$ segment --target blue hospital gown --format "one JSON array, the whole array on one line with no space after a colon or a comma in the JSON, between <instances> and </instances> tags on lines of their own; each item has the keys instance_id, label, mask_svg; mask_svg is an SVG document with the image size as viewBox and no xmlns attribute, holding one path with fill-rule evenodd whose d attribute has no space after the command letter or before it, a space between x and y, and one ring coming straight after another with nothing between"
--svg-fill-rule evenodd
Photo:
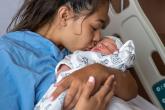
<instances>
[{"instance_id":1,"label":"blue hospital gown","mask_svg":"<svg viewBox=\"0 0 165 110\"><path fill-rule=\"evenodd\" d=\"M68 51L65 49L62 50L64 51L60 51L57 46L50 41L36 33L29 31L19 31L15 32L11 32L1 37L0 38L0 110L33 110L34 106L41 98L47 90L51 84L55 81L55 77L54 70L58 62L64 58L64 56L68 54Z\"/></svg>"}]
</instances>

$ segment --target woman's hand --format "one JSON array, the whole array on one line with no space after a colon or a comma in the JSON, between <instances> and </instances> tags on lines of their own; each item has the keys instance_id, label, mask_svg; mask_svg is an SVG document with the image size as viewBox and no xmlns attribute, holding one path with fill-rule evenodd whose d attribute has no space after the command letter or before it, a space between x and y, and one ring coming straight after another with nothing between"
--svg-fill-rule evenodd
<instances>
[{"instance_id":1,"label":"woman's hand","mask_svg":"<svg viewBox=\"0 0 165 110\"><path fill-rule=\"evenodd\" d=\"M136 97L138 89L136 82L132 76L129 72L130 71L122 72L121 71L114 69L110 69L100 64L93 64L76 71L69 76L65 78L56 85L57 87L52 96L54 99L60 94L67 89L68 89L67 94L65 98L64 105L64 109L72 109L76 104L80 96L82 91L85 86L87 79L88 81L89 76L94 76L95 78L95 86L93 91L92 92L93 95L96 91L98 91L101 85L104 84L105 81L109 75L113 75L115 76L116 86L115 91L115 95L125 100L129 100L135 97Z\"/></svg>"},{"instance_id":2,"label":"woman's hand","mask_svg":"<svg viewBox=\"0 0 165 110\"><path fill-rule=\"evenodd\" d=\"M67 89L68 89L67 94L65 98L64 105L64 109L72 109L76 104L80 96L82 91L85 86L87 79L88 81L89 76L94 76L95 78L95 86L93 92L93 93L96 92L105 81L110 74L109 73L109 69L104 66L103 66L99 64L94 64L90 65L77 71L76 71L69 76L65 78L56 85L57 87L57 88L52 95L52 96L54 99L60 94Z\"/></svg>"},{"instance_id":3,"label":"woman's hand","mask_svg":"<svg viewBox=\"0 0 165 110\"><path fill-rule=\"evenodd\" d=\"M114 75L110 75L112 76L109 76L104 84L99 90L98 92L93 95L92 96L92 92L93 90L95 85L95 81L94 77L90 76L87 83L86 84L84 89L76 105L75 110L106 110L107 106L111 101L113 94L114 96L114 91L115 83L113 79L114 79Z\"/></svg>"}]
</instances>

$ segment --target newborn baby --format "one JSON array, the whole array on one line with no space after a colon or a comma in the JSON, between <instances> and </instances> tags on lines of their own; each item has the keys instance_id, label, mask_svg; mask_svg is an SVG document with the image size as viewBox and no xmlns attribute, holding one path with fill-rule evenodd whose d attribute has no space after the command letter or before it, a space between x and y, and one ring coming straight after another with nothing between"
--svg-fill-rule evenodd
<instances>
[{"instance_id":1,"label":"newborn baby","mask_svg":"<svg viewBox=\"0 0 165 110\"><path fill-rule=\"evenodd\" d=\"M57 81L56 83L60 81L65 77L71 74L75 71L88 65L96 63L102 64L108 67L113 68L115 68L124 71L128 68L132 66L135 58L135 50L133 42L131 40L127 41L123 46L122 42L117 38L112 36L108 36L104 38L104 39L97 43L95 47L94 47L90 50L86 51L82 51L78 50L67 56L61 61L58 64L55 69L55 73L57 77ZM51 94L55 91L56 88L53 83L51 86L43 97L35 107L35 110L62 110L65 96L66 95L66 91L62 93L53 101L50 98ZM125 105L123 100L122 103L123 104L117 104L115 105L120 105L126 108L126 110L131 110L125 102ZM111 104L110 110L116 110L114 106L112 106L116 104ZM117 100L119 101L111 101L119 103L121 101Z\"/></svg>"},{"instance_id":2,"label":"newborn baby","mask_svg":"<svg viewBox=\"0 0 165 110\"><path fill-rule=\"evenodd\" d=\"M112 39L107 37L108 38L105 38L98 43L97 44L97 45L90 50L88 51L92 51L92 52L92 53L92 54L96 54L98 53L93 53L93 52L96 52L106 55L110 55L114 53L112 52L118 51L117 45L115 43ZM59 68L58 66L57 75L63 71L65 71L71 69L67 64L61 64ZM81 53L81 52L85 52L83 51L77 51L73 53L78 57L77 55ZM87 57L91 52L90 52L86 51L85 54L88 54ZM120 44L120 42L118 41L119 46ZM69 56L67 59L70 60ZM92 56L93 58L95 57L93 56Z\"/></svg>"}]
</instances>

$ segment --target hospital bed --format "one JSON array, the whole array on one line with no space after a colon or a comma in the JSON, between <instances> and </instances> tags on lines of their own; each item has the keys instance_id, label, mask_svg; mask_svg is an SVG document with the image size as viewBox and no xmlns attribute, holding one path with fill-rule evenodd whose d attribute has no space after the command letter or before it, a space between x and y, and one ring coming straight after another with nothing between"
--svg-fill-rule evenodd
<instances>
[{"instance_id":1,"label":"hospital bed","mask_svg":"<svg viewBox=\"0 0 165 110\"><path fill-rule=\"evenodd\" d=\"M114 6L113 3L115 0L111 0L109 13L110 19L110 23L107 28L103 31L104 35L118 35L124 41L129 40L129 39L133 40L135 45L136 51L136 59L135 63L134 68L137 74L138 78L142 84L145 90L148 95L151 102L152 103L156 106L162 110L165 110L165 78L162 72L165 72L163 71L165 59L165 49L163 43L160 38L159 35L145 14L138 0L128 0L128 2L125 2L125 0L116 0L117 1L116 2L120 1L120 6L118 7L119 11L116 11ZM139 96L138 97L134 99L130 103L141 106L144 110L154 110L158 109L151 105L146 100ZM126 8L124 3L128 3ZM158 65L158 61L159 59L161 63Z\"/></svg>"}]
</instances>

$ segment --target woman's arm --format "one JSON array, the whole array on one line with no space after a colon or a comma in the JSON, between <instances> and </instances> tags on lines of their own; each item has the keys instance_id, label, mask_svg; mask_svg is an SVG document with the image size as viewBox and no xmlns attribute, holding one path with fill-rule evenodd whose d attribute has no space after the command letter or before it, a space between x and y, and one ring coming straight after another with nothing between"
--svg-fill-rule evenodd
<instances>
[{"instance_id":1,"label":"woman's arm","mask_svg":"<svg viewBox=\"0 0 165 110\"><path fill-rule=\"evenodd\" d=\"M124 72L118 71L120 70L112 69L113 68L109 69L110 74L114 74L115 75L115 79L117 83L116 85L115 94L117 96L125 100L129 100L137 96L138 92L138 87L136 81L128 70L127 70Z\"/></svg>"},{"instance_id":2,"label":"woman's arm","mask_svg":"<svg viewBox=\"0 0 165 110\"><path fill-rule=\"evenodd\" d=\"M96 93L99 89L104 83L108 76L113 75L115 76L116 83L115 95L125 100L128 100L135 97L137 94L137 86L136 82L132 76L129 72L125 72L125 73L115 69L110 69L100 64L92 64L74 72L74 73L69 76L65 78L55 86L57 86L57 88L54 92L52 96L55 98L61 93L67 89L68 89L65 99L64 107L68 108L69 109L75 106L80 95L83 90L85 84L88 79L89 76L94 76L96 81L96 84L94 90L92 94Z\"/></svg>"},{"instance_id":3,"label":"woman's arm","mask_svg":"<svg viewBox=\"0 0 165 110\"><path fill-rule=\"evenodd\" d=\"M90 72L89 74L93 73L94 77L95 75L96 81L96 86L94 90L96 91L94 92L98 91L98 88L104 83L102 82L106 80L104 79L108 77L107 75L114 75L115 77L116 82L115 95L123 99L124 100L129 100L137 96L138 92L138 88L137 84L135 80L129 71L127 70L124 72L121 71L116 69L110 68L108 68L100 64L93 64L95 65L91 65Z\"/></svg>"}]
</instances>

